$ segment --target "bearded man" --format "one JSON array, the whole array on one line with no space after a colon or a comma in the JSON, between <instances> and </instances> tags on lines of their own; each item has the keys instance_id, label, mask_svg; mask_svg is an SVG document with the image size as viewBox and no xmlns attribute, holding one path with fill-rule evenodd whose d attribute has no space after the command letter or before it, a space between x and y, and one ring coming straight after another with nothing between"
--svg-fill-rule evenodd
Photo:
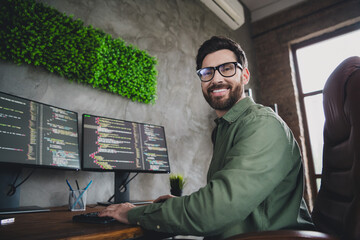
<instances>
[{"instance_id":1,"label":"bearded man","mask_svg":"<svg viewBox=\"0 0 360 240\"><path fill-rule=\"evenodd\" d=\"M303 169L300 151L291 131L281 118L269 108L255 103L252 98L245 95L244 86L250 81L250 73L247 67L247 59L239 44L228 38L214 36L202 44L196 57L197 71L204 97L217 114L216 127L213 131L212 137L213 143L213 156L209 167L206 186L187 196L177 197L169 195L162 196L155 200L153 204L137 207L129 203L111 205L101 212L99 216L111 216L126 224L138 224L145 229L172 234L203 236L207 239L224 239L242 233L284 229L314 229L303 198Z\"/></svg>"}]
</instances>

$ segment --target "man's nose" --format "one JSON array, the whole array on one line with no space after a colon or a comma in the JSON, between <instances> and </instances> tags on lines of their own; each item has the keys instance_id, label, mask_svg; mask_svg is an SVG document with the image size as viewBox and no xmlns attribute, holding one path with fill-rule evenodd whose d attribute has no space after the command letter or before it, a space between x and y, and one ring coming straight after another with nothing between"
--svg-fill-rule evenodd
<instances>
[{"instance_id":1,"label":"man's nose","mask_svg":"<svg viewBox=\"0 0 360 240\"><path fill-rule=\"evenodd\" d=\"M217 82L223 82L224 78L220 73L218 69L214 72L214 76L212 80L212 81L216 83Z\"/></svg>"}]
</instances>

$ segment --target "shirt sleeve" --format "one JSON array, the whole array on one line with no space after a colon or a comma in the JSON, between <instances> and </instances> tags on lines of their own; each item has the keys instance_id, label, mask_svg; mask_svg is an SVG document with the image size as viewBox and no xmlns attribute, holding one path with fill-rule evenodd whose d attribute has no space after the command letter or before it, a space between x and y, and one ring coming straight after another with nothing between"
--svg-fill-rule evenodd
<instances>
[{"instance_id":1,"label":"shirt sleeve","mask_svg":"<svg viewBox=\"0 0 360 240\"><path fill-rule=\"evenodd\" d=\"M222 169L214 173L206 186L187 196L169 199L163 203L159 203L135 208L129 211L128 218L131 223L140 225L146 229L177 234L198 235L207 236L219 234L228 225L235 221L243 220L257 207L263 202L266 198L292 170L299 171L300 167L300 156L297 145L287 127L274 117L263 117L258 121L249 124L244 128L239 128L238 132L234 134L232 146L223 158L224 164Z\"/></svg>"}]
</instances>

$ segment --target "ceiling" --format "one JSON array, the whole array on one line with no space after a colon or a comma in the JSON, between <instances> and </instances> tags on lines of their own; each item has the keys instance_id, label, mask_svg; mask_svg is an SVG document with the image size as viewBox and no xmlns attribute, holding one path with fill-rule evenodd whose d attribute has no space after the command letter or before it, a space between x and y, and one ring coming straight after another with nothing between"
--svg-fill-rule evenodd
<instances>
[{"instance_id":1,"label":"ceiling","mask_svg":"<svg viewBox=\"0 0 360 240\"><path fill-rule=\"evenodd\" d=\"M307 1L308 0L240 0L240 2L244 5L250 10L251 14L251 18L252 22L253 22L257 21L288 8L300 3Z\"/></svg>"}]
</instances>

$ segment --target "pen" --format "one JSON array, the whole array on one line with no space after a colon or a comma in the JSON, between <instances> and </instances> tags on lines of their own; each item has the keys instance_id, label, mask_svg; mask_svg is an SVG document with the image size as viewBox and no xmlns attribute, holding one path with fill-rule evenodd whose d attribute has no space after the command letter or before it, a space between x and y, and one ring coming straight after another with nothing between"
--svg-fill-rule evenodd
<instances>
[{"instance_id":1,"label":"pen","mask_svg":"<svg viewBox=\"0 0 360 240\"><path fill-rule=\"evenodd\" d=\"M92 183L92 179L84 189L84 191L88 189L88 188L91 184Z\"/></svg>"},{"instance_id":2,"label":"pen","mask_svg":"<svg viewBox=\"0 0 360 240\"><path fill-rule=\"evenodd\" d=\"M80 190L79 185L77 180L75 180L77 187L78 190Z\"/></svg>"},{"instance_id":3,"label":"pen","mask_svg":"<svg viewBox=\"0 0 360 240\"><path fill-rule=\"evenodd\" d=\"M76 181L77 190L80 191L79 183L78 182L76 178L75 183ZM81 205L84 206L84 203L82 198L81 201Z\"/></svg>"},{"instance_id":4,"label":"pen","mask_svg":"<svg viewBox=\"0 0 360 240\"><path fill-rule=\"evenodd\" d=\"M68 180L66 178L66 182L69 187L72 192L73 190Z\"/></svg>"}]
</instances>

